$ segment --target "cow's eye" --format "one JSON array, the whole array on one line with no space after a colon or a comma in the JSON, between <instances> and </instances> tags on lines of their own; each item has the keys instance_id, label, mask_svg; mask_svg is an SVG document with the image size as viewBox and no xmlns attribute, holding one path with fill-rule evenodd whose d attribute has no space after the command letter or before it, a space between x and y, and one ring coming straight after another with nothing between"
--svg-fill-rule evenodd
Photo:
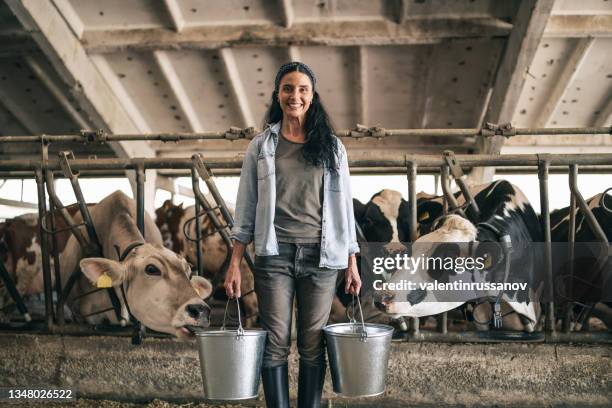
<instances>
[{"instance_id":1,"label":"cow's eye","mask_svg":"<svg viewBox=\"0 0 612 408\"><path fill-rule=\"evenodd\" d=\"M155 265L151 264L150 264L146 266L145 271L146 274L152 276L161 276L161 272Z\"/></svg>"}]
</instances>

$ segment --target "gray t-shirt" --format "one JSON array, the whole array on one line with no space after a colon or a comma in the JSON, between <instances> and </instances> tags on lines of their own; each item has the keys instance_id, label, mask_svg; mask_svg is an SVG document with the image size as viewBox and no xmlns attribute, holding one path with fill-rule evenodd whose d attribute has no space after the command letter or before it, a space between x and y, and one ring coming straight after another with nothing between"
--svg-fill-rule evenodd
<instances>
[{"instance_id":1,"label":"gray t-shirt","mask_svg":"<svg viewBox=\"0 0 612 408\"><path fill-rule=\"evenodd\" d=\"M274 224L278 242L301 243L320 243L321 237L321 220L323 196L323 168L314 166L306 162L302 155L302 143L295 143L288 140L280 133L275 158L276 188L276 207Z\"/></svg>"}]
</instances>

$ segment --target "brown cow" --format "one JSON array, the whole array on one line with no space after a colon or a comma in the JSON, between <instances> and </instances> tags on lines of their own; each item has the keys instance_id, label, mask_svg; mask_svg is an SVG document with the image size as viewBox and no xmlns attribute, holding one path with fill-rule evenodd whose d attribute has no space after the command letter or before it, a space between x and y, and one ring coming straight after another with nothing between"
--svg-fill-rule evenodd
<instances>
[{"instance_id":1,"label":"brown cow","mask_svg":"<svg viewBox=\"0 0 612 408\"><path fill-rule=\"evenodd\" d=\"M207 298L212 288L207 280L197 276L189 278L191 271L184 258L163 247L161 234L150 217L145 213L145 238L136 227L136 207L134 201L121 192L116 191L91 208L90 212L105 258L85 258L75 237L70 238L61 257L62 282L66 282L69 274L79 267L83 274L68 297L74 313L88 323L95 324L107 321L118 322L113 311L91 314L112 307L106 290L94 291L96 287L114 287L121 302L121 316L129 319L128 311L144 325L155 330L183 337L190 335L185 326L208 326L210 309L202 299ZM77 299L78 295L93 292L89 295Z\"/></svg>"},{"instance_id":2,"label":"brown cow","mask_svg":"<svg viewBox=\"0 0 612 408\"><path fill-rule=\"evenodd\" d=\"M168 199L162 206L156 210L156 223L162 234L164 245L184 257L193 265L197 264L196 246L186 238L183 232L186 223L195 216L195 206L184 209L182 205L175 205ZM214 227L208 216L203 216L201 221L202 233L202 251L203 273L205 277L211 279L223 269L227 254L227 248L220 234L214 231ZM240 267L242 275L241 288L244 311L246 315L245 326L252 327L256 324L258 309L257 299L254 290L253 273L243 259ZM187 228L189 236L195 238L196 234L195 223L192 219ZM215 214L220 221L224 223L220 211L216 209ZM233 215L234 209L230 207L229 211ZM223 289L221 285L214 290ZM210 196L208 202L214 202Z\"/></svg>"},{"instance_id":3,"label":"brown cow","mask_svg":"<svg viewBox=\"0 0 612 408\"><path fill-rule=\"evenodd\" d=\"M42 269L42 262L38 218L38 214L25 214L0 223L0 257L16 286L17 291L23 296L34 296L43 293L44 289ZM67 230L56 234L56 241L60 254L63 250L70 235ZM0 292L0 307L11 303L8 293L4 287ZM64 229L66 225L59 216L55 218L57 230ZM67 209L72 216L76 212L77 208L72 206ZM47 235L47 244L50 249L53 240ZM52 272L51 277L53 284L55 277ZM50 264L53 270L53 257ZM6 315L1 317L6 320Z\"/></svg>"}]
</instances>

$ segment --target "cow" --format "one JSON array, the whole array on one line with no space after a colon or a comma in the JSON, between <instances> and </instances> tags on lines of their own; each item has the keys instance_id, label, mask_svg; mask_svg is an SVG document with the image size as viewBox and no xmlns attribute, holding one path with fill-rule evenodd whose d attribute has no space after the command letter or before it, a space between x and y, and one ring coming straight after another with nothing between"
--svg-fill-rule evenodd
<instances>
[{"instance_id":1,"label":"cow","mask_svg":"<svg viewBox=\"0 0 612 408\"><path fill-rule=\"evenodd\" d=\"M354 198L353 203L355 221L362 234L362 239L366 242L372 242L384 244L383 250L391 253L405 249L402 243L410 241L410 226L408 202L403 199L400 192L388 189L384 189L374 195L365 204ZM330 322L344 322L348 320L347 307L352 301L352 297L344 292L344 275L339 273L337 285L337 292L333 302L330 317ZM362 306L365 321L389 324L406 331L407 327L403 319L394 319L387 316L375 307L372 302L367 300L367 288L363 288L362 293L366 295L361 297L365 300ZM420 192L417 196L418 202L435 196ZM361 271L363 261L360 254L358 254L358 265Z\"/></svg>"},{"instance_id":2,"label":"cow","mask_svg":"<svg viewBox=\"0 0 612 408\"><path fill-rule=\"evenodd\" d=\"M115 314L109 294L102 288L113 288L120 302L120 316L127 321L133 316L145 326L156 331L175 335L183 339L192 335L187 326L207 327L209 323L210 308L204 301L212 292L212 285L204 278L191 275L191 269L184 258L163 246L161 234L152 219L145 213L144 237L137 228L135 201L120 191L116 191L91 207L90 213L104 257L88 257L74 236L70 237L60 258L62 280L64 286L73 271L81 271L79 277L69 296L68 300L76 319L91 324L118 323L120 319ZM75 221L81 220L77 214Z\"/></svg>"},{"instance_id":3,"label":"cow","mask_svg":"<svg viewBox=\"0 0 612 408\"><path fill-rule=\"evenodd\" d=\"M25 214L6 221L0 225L0 258L4 263L15 284L18 291L21 295L28 295L42 293L42 263L40 249L40 241L38 231L38 218L36 214Z\"/></svg>"},{"instance_id":4,"label":"cow","mask_svg":"<svg viewBox=\"0 0 612 408\"><path fill-rule=\"evenodd\" d=\"M532 291L531 298L502 296L501 311L504 329L530 332L534 331L539 322L540 304L531 299L538 296L540 287L536 275L541 270L543 260L540 251L531 251L527 243L543 241L538 217L521 190L504 180L499 181L474 187L471 191L480 210L480 219L475 223L454 214L440 217L432 222L428 222L430 231L417 239L414 244L429 255L445 253L456 260L469 247L469 243L480 243L476 248L476 255L479 251L497 249L500 256L502 245L497 244L504 235L508 233L515 250L509 254L510 270L522 270L529 287ZM453 309L465 303L465 300L435 301L431 291L418 289L414 290L381 290L374 293L374 303L381 310L392 317L405 316L418 317L432 315ZM476 330L488 330L493 312L487 301L480 304L477 300L472 311ZM418 271L413 275L407 269L398 269L388 282L393 283L409 280L412 276L425 276L432 281L438 272L426 267L420 266ZM491 266L489 273L499 273L499 269L504 267L504 261ZM438 208L437 212L442 213L442 202L430 201L435 203L428 211ZM463 205L463 198L459 197L459 204ZM485 241L490 244L482 245Z\"/></svg>"},{"instance_id":5,"label":"cow","mask_svg":"<svg viewBox=\"0 0 612 408\"><path fill-rule=\"evenodd\" d=\"M194 266L197 262L196 246L194 242L190 242L185 235L185 231L192 240L196 237L195 206L184 208L182 204L178 205L173 204L170 200L166 200L161 207L156 210L156 223L162 234L164 245L182 256ZM213 280L227 269L228 250L227 246L223 240L220 233L216 231L210 217L206 215L201 218L201 242L203 275L209 279ZM243 258L240 267L242 276L241 283L241 303L244 309L245 315L243 323L246 327L254 327L257 321L258 309L257 298L254 292L254 278L251 270ZM221 279L217 288L213 288L215 297L225 298L225 291L222 286L223 280ZM220 211L216 208L215 215L220 222L225 224ZM230 206L227 207L233 217L234 209ZM211 197L207 197L209 202L215 202Z\"/></svg>"},{"instance_id":6,"label":"cow","mask_svg":"<svg viewBox=\"0 0 612 408\"><path fill-rule=\"evenodd\" d=\"M24 214L0 223L0 257L21 296L25 297L24 301L33 300L28 308L37 306L34 297L43 293L44 289L39 228L39 219L37 214ZM57 244L58 253L62 252L71 234L65 230L66 225L61 217L55 216L55 228L57 232L54 240L47 234L47 246L51 252L53 242ZM0 295L0 300L3 306L9 304L8 294L3 291ZM77 210L77 206L70 206L66 208L72 216ZM46 217L47 230L51 228L50 217ZM55 274L51 272L51 283L54 284ZM54 260L52 257L50 261L52 272L54 265ZM3 320L7 319L3 315Z\"/></svg>"},{"instance_id":7,"label":"cow","mask_svg":"<svg viewBox=\"0 0 612 408\"><path fill-rule=\"evenodd\" d=\"M575 255L572 267L573 271L573 277L569 279L568 247L562 243L568 243L569 233L569 220L570 206L551 212L550 216L553 268L556 278L555 300L557 304L562 304L569 300L581 305L592 304L592 309L590 313L601 320L608 328L612 330L612 303L609 294L612 290L611 283L612 261L607 253L607 262L597 267L595 252L604 249L596 244L586 244L596 242L597 238L586 219L582 210L578 208L576 214ZM588 206L597 221L606 235L608 242L612 242L612 213L605 208L612 209L612 195L600 193L586 200ZM590 308L584 309L576 305L573 312L589 312ZM576 329L579 329L581 323L577 322ZM566 291L570 286L572 291Z\"/></svg>"}]
</instances>

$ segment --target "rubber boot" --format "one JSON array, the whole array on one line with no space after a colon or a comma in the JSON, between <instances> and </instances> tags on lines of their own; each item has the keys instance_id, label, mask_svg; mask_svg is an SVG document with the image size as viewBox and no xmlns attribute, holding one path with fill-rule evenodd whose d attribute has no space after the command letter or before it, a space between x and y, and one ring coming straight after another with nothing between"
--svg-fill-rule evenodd
<instances>
[{"instance_id":1,"label":"rubber boot","mask_svg":"<svg viewBox=\"0 0 612 408\"><path fill-rule=\"evenodd\" d=\"M310 365L300 361L299 368L298 391L298 408L319 408L321 405L321 398L325 376L325 365Z\"/></svg>"},{"instance_id":2,"label":"rubber boot","mask_svg":"<svg viewBox=\"0 0 612 408\"><path fill-rule=\"evenodd\" d=\"M289 396L288 373L288 365L286 363L282 365L271 367L265 367L261 369L266 406L269 408L289 408Z\"/></svg>"}]
</instances>

